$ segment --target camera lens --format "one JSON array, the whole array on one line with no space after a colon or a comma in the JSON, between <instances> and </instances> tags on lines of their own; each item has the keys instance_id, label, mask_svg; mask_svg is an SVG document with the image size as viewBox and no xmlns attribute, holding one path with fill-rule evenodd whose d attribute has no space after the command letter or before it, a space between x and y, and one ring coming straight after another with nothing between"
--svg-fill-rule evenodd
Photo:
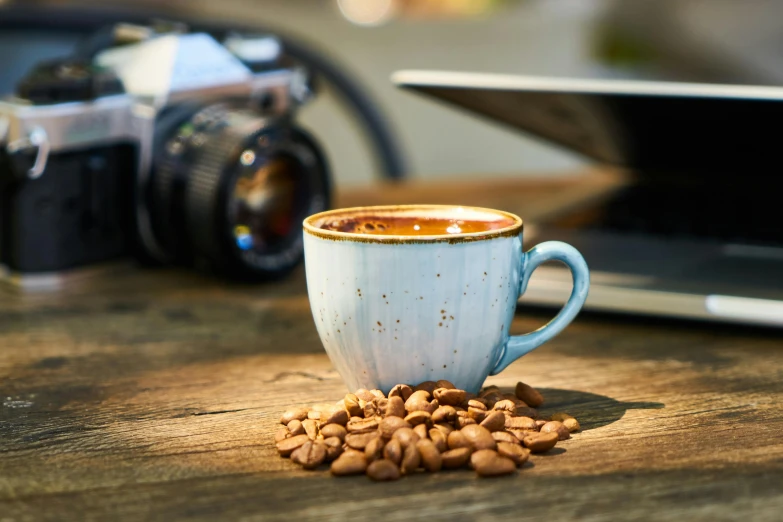
<instances>
[{"instance_id":1,"label":"camera lens","mask_svg":"<svg viewBox=\"0 0 783 522\"><path fill-rule=\"evenodd\" d=\"M326 163L315 142L300 129L291 126L286 118L267 117L249 109L215 105L197 111L185 119L176 111L166 119L179 122L167 125L161 122L149 199L153 226L158 241L176 261L197 264L203 261L230 276L246 279L277 277L288 272L300 262L303 254L301 223L306 216L328 207L329 183Z\"/></svg>"}]
</instances>

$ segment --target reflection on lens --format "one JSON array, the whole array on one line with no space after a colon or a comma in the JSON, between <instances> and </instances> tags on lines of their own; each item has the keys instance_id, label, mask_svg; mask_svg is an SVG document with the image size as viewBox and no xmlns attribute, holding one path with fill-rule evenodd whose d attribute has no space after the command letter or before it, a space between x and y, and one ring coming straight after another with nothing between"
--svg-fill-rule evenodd
<instances>
[{"instance_id":1,"label":"reflection on lens","mask_svg":"<svg viewBox=\"0 0 783 522\"><path fill-rule=\"evenodd\" d=\"M257 160L252 166L240 175L235 185L232 196L234 235L238 247L243 250L265 251L273 248L290 235L299 213L297 207L297 185L302 172L300 167L293 159L280 155L266 161L262 158Z\"/></svg>"},{"instance_id":2,"label":"reflection on lens","mask_svg":"<svg viewBox=\"0 0 783 522\"><path fill-rule=\"evenodd\" d=\"M253 240L248 227L241 225L239 225L234 228L234 236L236 239L236 243L238 247L242 250L250 250L253 246Z\"/></svg>"},{"instance_id":3,"label":"reflection on lens","mask_svg":"<svg viewBox=\"0 0 783 522\"><path fill-rule=\"evenodd\" d=\"M248 149L243 152L240 157L240 161L243 165L247 166L251 165L255 162L256 156L253 151Z\"/></svg>"}]
</instances>

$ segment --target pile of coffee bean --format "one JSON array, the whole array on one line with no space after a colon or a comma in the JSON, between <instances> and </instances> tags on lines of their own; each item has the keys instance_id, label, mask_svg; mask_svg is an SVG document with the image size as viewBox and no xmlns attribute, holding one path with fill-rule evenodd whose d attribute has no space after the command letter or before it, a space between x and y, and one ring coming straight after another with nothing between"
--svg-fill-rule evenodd
<instances>
[{"instance_id":1,"label":"pile of coffee bean","mask_svg":"<svg viewBox=\"0 0 783 522\"><path fill-rule=\"evenodd\" d=\"M528 384L518 382L514 393L504 393L496 386L485 387L477 396L458 389L449 381L425 382L413 387L403 384L395 386L387 396L379 390L358 389L335 404L319 404L291 409L283 414L280 421L284 425L275 436L278 453L307 469L314 469L329 462L331 473L337 476L364 474L376 481L394 480L419 471L436 472L442 469L472 468L482 477L511 474L527 461L530 454L547 452L580 428L578 421L566 413L557 413L549 419L539 419L537 408L545 402L543 396Z\"/></svg>"}]
</instances>

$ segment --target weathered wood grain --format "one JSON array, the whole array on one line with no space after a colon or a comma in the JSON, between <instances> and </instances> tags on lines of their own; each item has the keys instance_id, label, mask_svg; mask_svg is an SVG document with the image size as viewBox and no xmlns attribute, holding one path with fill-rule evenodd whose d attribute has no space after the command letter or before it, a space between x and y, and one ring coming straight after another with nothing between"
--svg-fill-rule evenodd
<instances>
[{"instance_id":1,"label":"weathered wood grain","mask_svg":"<svg viewBox=\"0 0 783 522\"><path fill-rule=\"evenodd\" d=\"M0 521L42 520L215 519L286 520L457 518L477 519L558 517L602 521L627 520L780 520L783 502L783 336L779 332L643 320L639 321L583 315L561 336L488 381L507 388L520 379L540 388L546 397L545 412L567 411L579 419L584 430L561 444L553 456L535 456L520 474L500 480L478 480L469 472L422 475L382 486L359 478L333 479L326 471L305 472L277 456L271 441L280 414L288 405L338 400L346 391L323 351L312 323L301 269L287 281L251 287L225 284L205 276L169 269L149 271L125 270L56 296L5 295L0 305ZM551 184L505 184L503 197L521 204L548 191ZM530 331L545 321L549 313L525 310L514 321L513 332ZM390 195L359 191L342 197L342 204L375 202ZM400 201L428 198L438 189L425 187L397 194ZM473 188L461 203L472 204L490 197Z\"/></svg>"}]
</instances>

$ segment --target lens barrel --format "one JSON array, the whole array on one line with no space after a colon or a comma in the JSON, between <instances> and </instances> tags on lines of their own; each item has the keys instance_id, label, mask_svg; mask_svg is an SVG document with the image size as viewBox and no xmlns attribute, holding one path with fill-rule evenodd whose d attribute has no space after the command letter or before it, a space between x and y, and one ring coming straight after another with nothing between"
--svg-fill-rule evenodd
<instances>
[{"instance_id":1,"label":"lens barrel","mask_svg":"<svg viewBox=\"0 0 783 522\"><path fill-rule=\"evenodd\" d=\"M303 131L291 125L288 118L263 115L248 108L219 104L193 111L183 107L163 116L157 137L152 181L148 198L154 229L159 242L176 262L195 265L206 264L228 276L243 279L268 279L285 275L301 261L303 254L301 223L306 216L328 208L330 192L328 169L325 159L313 139Z\"/></svg>"}]
</instances>

